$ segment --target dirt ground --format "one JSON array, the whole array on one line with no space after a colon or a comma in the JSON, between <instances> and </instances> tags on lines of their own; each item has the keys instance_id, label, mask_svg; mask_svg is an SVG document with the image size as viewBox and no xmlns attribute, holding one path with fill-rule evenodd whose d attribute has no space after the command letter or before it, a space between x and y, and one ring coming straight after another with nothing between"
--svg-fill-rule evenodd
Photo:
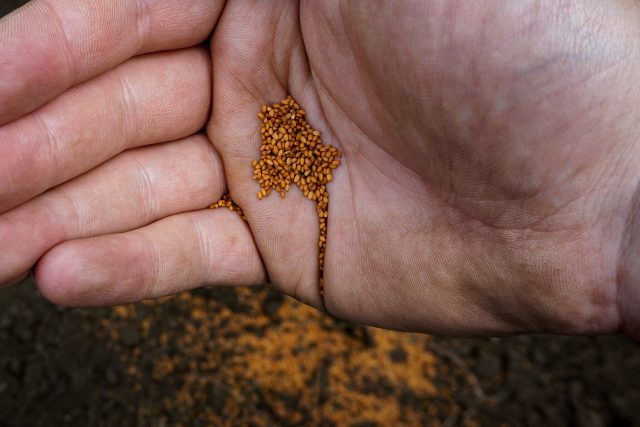
<instances>
[{"instance_id":1,"label":"dirt ground","mask_svg":"<svg viewBox=\"0 0 640 427\"><path fill-rule=\"evenodd\" d=\"M511 425L640 426L640 346L623 337L581 337L526 336L496 339L457 339L398 333L357 326L333 319L266 288L202 290L156 301L105 309L63 309L43 301L29 281L0 293L0 426L90 426L319 425L382 426L393 425Z\"/></svg>"},{"instance_id":2,"label":"dirt ground","mask_svg":"<svg viewBox=\"0 0 640 427\"><path fill-rule=\"evenodd\" d=\"M386 426L391 425L640 426L640 345L622 337L587 337L529 336L495 339L458 339L399 333L352 325L324 315L266 288L202 290L156 301L104 309L64 309L45 302L29 281L0 292L0 426L96 426L315 425ZM0 0L0 16L17 6L21 0Z\"/></svg>"}]
</instances>

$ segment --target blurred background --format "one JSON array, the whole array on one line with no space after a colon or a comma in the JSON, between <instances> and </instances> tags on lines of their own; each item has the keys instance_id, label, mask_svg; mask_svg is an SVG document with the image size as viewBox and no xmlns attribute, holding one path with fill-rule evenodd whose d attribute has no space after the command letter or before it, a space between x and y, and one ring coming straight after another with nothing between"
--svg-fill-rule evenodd
<instances>
[{"instance_id":1,"label":"blurred background","mask_svg":"<svg viewBox=\"0 0 640 427\"><path fill-rule=\"evenodd\" d=\"M304 306L265 287L252 289L206 289L139 304L99 309L69 309L53 306L43 299L29 280L15 287L0 291L0 426L169 426L244 425L394 426L398 425L539 426L640 426L640 345L624 337L571 337L535 335L495 339L461 339L391 332L346 323ZM21 0L0 0L0 17L25 2Z\"/></svg>"}]
</instances>

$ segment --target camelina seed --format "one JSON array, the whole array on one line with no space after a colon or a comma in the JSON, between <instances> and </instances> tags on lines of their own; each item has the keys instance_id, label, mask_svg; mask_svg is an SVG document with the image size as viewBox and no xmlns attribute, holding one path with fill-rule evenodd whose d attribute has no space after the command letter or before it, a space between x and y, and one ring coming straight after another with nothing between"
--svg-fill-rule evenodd
<instances>
[{"instance_id":1,"label":"camelina seed","mask_svg":"<svg viewBox=\"0 0 640 427\"><path fill-rule=\"evenodd\" d=\"M246 221L246 218L242 210L231 198L230 194L224 194L219 201L210 205L208 209L225 208L238 213L242 219Z\"/></svg>"},{"instance_id":2,"label":"camelina seed","mask_svg":"<svg viewBox=\"0 0 640 427\"><path fill-rule=\"evenodd\" d=\"M305 119L306 113L290 95L277 104L262 106L258 116L261 123L260 134L261 143L260 150L261 158L252 162L253 178L261 185L256 197L261 200L275 191L283 199L293 183L298 186L306 198L315 202L319 225L318 258L319 280L319 293L323 299L324 295L323 275L326 245L329 198L327 184L333 180L332 171L340 165L341 152L331 145L324 145L319 131L313 129ZM226 207L240 213L243 218L242 211L231 199L229 195L225 195L220 201L210 206L210 208Z\"/></svg>"},{"instance_id":3,"label":"camelina seed","mask_svg":"<svg viewBox=\"0 0 640 427\"><path fill-rule=\"evenodd\" d=\"M324 296L323 279L324 261L327 237L327 227L329 196L326 185L333 180L332 170L339 166L341 153L338 149L330 145L324 145L319 131L313 129L306 120L306 113L290 95L287 98L273 105L263 105L258 115L261 125L260 134L261 142L260 153L262 158L253 161L253 178L258 181L261 187L257 195L260 200L275 191L283 199L291 184L296 184L308 199L316 202L320 234L318 243L319 251L319 295Z\"/></svg>"}]
</instances>

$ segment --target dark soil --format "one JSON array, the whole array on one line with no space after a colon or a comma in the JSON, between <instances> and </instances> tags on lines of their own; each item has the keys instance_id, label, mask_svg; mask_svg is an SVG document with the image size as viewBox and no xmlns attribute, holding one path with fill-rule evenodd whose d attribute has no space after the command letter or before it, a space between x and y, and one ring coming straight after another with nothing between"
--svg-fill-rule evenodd
<instances>
[{"instance_id":1,"label":"dark soil","mask_svg":"<svg viewBox=\"0 0 640 427\"><path fill-rule=\"evenodd\" d=\"M456 339L397 333L352 325L330 318L265 288L202 290L168 299L106 309L65 309L48 304L28 282L0 293L0 426L94 426L292 425L524 425L627 426L640 425L640 345L622 337L588 337L528 336L494 339Z\"/></svg>"},{"instance_id":2,"label":"dark soil","mask_svg":"<svg viewBox=\"0 0 640 427\"><path fill-rule=\"evenodd\" d=\"M203 290L157 301L105 309L67 309L54 306L43 300L29 281L0 292L0 426L181 426L228 425L345 425L358 426L389 425L640 426L640 345L622 337L596 337L526 336L496 339L456 339L390 332L352 325L326 316L265 288ZM19 0L0 0L0 16L23 2Z\"/></svg>"}]
</instances>

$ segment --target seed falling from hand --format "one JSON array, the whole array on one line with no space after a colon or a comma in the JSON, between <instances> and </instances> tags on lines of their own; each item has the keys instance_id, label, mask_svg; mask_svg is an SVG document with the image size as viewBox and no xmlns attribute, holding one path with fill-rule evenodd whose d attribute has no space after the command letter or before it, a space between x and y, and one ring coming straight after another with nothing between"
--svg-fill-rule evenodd
<instances>
[{"instance_id":1,"label":"seed falling from hand","mask_svg":"<svg viewBox=\"0 0 640 427\"><path fill-rule=\"evenodd\" d=\"M275 191L283 198L292 184L296 184L307 198L316 202L319 225L319 291L322 298L324 297L323 275L326 245L329 198L326 185L333 180L332 171L339 166L342 153L335 147L323 144L320 132L312 128L305 118L306 114L291 96L274 105L263 105L258 115L261 122L260 136L261 140L260 154L262 158L253 161L253 177L261 185L257 196L260 200Z\"/></svg>"}]
</instances>

